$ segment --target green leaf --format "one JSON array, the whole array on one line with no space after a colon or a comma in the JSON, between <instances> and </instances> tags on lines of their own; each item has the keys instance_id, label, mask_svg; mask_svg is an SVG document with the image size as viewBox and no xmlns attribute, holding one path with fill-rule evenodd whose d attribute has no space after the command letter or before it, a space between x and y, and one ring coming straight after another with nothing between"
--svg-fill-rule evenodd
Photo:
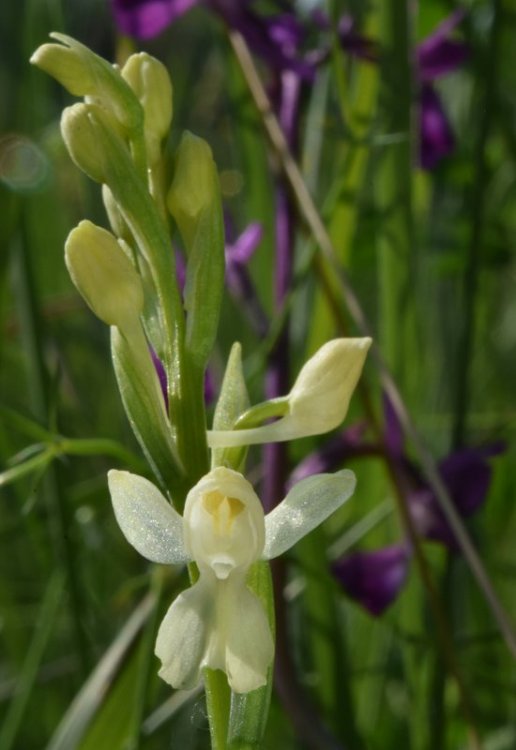
<instances>
[{"instance_id":1,"label":"green leaf","mask_svg":"<svg viewBox=\"0 0 516 750\"><path fill-rule=\"evenodd\" d=\"M217 200L202 212L199 218L195 235L188 257L184 295L185 308L187 312L186 337L185 342L187 351L199 368L204 368L212 351L216 338L223 296L225 263L224 252L224 235L221 205L219 195Z\"/></svg>"},{"instance_id":2,"label":"green leaf","mask_svg":"<svg viewBox=\"0 0 516 750\"><path fill-rule=\"evenodd\" d=\"M180 483L182 472L177 458L173 432L165 411L163 397L159 390L159 386L150 356L145 357L113 326L111 339L113 364L124 407L132 428L153 470L163 489L170 490L174 495L174 490Z\"/></svg>"},{"instance_id":3,"label":"green leaf","mask_svg":"<svg viewBox=\"0 0 516 750\"><path fill-rule=\"evenodd\" d=\"M13 482L17 481L23 477L44 467L51 462L56 453L51 449L46 449L39 452L35 455L20 463L0 473L0 486L4 486Z\"/></svg>"},{"instance_id":4,"label":"green leaf","mask_svg":"<svg viewBox=\"0 0 516 750\"><path fill-rule=\"evenodd\" d=\"M46 750L73 750L79 747L82 739L88 737L87 733L101 707L110 686L115 692L115 697L106 710L112 711L113 700L116 704L118 693L123 688L118 687L117 676L122 671L123 686L134 685L134 674L132 670L129 676L126 669L128 654L138 634L150 616L155 605L155 597L150 594L140 603L105 653L63 717L48 745ZM124 714L127 718L127 727L130 726L131 718L127 716L127 700L124 704ZM137 651L131 663L138 665ZM114 746L104 743L104 747L113 750ZM103 720L104 712L100 714L99 722ZM94 746L99 750L103 745Z\"/></svg>"},{"instance_id":5,"label":"green leaf","mask_svg":"<svg viewBox=\"0 0 516 750\"><path fill-rule=\"evenodd\" d=\"M0 734L0 747L4 750L9 750L14 747L15 740L23 720L31 694L38 676L38 670L47 645L55 630L56 620L62 599L64 581L62 571L55 571L51 577L37 618L33 637L28 649L23 666L17 682L17 688L3 721L3 725Z\"/></svg>"}]
</instances>

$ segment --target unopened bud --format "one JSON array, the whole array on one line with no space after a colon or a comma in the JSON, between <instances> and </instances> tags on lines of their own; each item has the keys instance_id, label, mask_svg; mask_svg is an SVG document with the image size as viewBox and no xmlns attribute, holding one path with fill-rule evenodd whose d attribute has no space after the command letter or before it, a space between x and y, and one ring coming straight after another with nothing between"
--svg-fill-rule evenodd
<instances>
[{"instance_id":1,"label":"unopened bud","mask_svg":"<svg viewBox=\"0 0 516 750\"><path fill-rule=\"evenodd\" d=\"M169 131L172 119L173 109L172 84L167 70L163 64L145 52L141 52L130 56L122 70L122 76L132 89L143 108L144 114L144 131L149 162L152 166L159 159L160 151L160 143Z\"/></svg>"},{"instance_id":2,"label":"unopened bud","mask_svg":"<svg viewBox=\"0 0 516 750\"><path fill-rule=\"evenodd\" d=\"M131 325L142 312L144 300L142 282L133 264L113 235L109 232L85 220L69 233L65 246L65 261L72 280L78 290L94 313L103 321L109 325L118 327L123 330L127 325Z\"/></svg>"},{"instance_id":3,"label":"unopened bud","mask_svg":"<svg viewBox=\"0 0 516 750\"><path fill-rule=\"evenodd\" d=\"M174 178L167 197L167 205L178 226L184 241L188 249L192 243L201 213L206 208L212 203L218 200L217 171L210 147L204 140L185 131L178 149Z\"/></svg>"},{"instance_id":4,"label":"unopened bud","mask_svg":"<svg viewBox=\"0 0 516 750\"><path fill-rule=\"evenodd\" d=\"M92 179L100 183L108 182L108 175L113 175L117 154L113 152L113 143L118 139L120 148L127 148L125 143L120 137L112 126L112 118L108 112L93 104L77 104L64 109L61 120L61 131L66 145L71 157L77 166L82 170Z\"/></svg>"},{"instance_id":5,"label":"unopened bud","mask_svg":"<svg viewBox=\"0 0 516 750\"><path fill-rule=\"evenodd\" d=\"M131 88L122 77L119 70L94 53L89 48L70 37L59 33L52 33L51 37L57 40L62 44L45 44L39 47L31 57L30 62L36 65L53 77L73 95L89 97L112 114L123 128L132 131L141 127L143 118L142 108Z\"/></svg>"},{"instance_id":6,"label":"unopened bud","mask_svg":"<svg viewBox=\"0 0 516 750\"><path fill-rule=\"evenodd\" d=\"M340 425L347 413L350 399L362 371L367 353L371 344L371 338L337 338L326 343L303 366L288 397L289 413L283 420L304 435L322 434Z\"/></svg>"}]
</instances>

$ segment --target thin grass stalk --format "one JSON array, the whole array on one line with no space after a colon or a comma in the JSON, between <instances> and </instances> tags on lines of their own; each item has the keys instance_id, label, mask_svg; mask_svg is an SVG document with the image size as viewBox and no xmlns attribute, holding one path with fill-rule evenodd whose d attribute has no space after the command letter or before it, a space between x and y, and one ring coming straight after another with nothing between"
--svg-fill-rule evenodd
<instances>
[{"instance_id":1,"label":"thin grass stalk","mask_svg":"<svg viewBox=\"0 0 516 750\"><path fill-rule=\"evenodd\" d=\"M59 614L59 606L62 600L64 579L61 571L55 570L51 576L36 620L37 624L22 667L16 686L16 690L6 714L0 732L0 750L10 750L17 747L16 740L26 714L32 691L38 675L38 671L47 644L56 629L56 620Z\"/></svg>"},{"instance_id":2,"label":"thin grass stalk","mask_svg":"<svg viewBox=\"0 0 516 750\"><path fill-rule=\"evenodd\" d=\"M463 306L462 327L457 352L457 373L454 396L455 401L452 448L456 449L464 444L467 427L467 419L471 394L471 363L475 339L477 318L476 309L479 275L481 267L485 227L485 198L488 185L488 166L486 149L495 109L499 61L499 37L503 22L503 12L501 0L494 0L492 6L493 16L488 43L486 60L482 75L482 103L475 102L474 107L480 118L474 156L475 167L472 194L468 203L470 207L470 232L467 262L464 274L463 285L464 302Z\"/></svg>"},{"instance_id":3,"label":"thin grass stalk","mask_svg":"<svg viewBox=\"0 0 516 750\"><path fill-rule=\"evenodd\" d=\"M56 559L66 572L69 595L69 604L73 633L78 660L83 674L87 673L90 661L89 646L84 624L84 613L85 607L77 570L76 557L71 538L69 515L58 466L49 464L45 474L43 488L50 516L49 526L52 548L56 550ZM43 337L40 325L42 318L38 305L28 252L28 237L22 232L16 256L17 264L17 298L23 339L27 353L30 400L36 418L47 425L49 418L49 401L48 396L49 380L42 348ZM21 212L22 227L25 225Z\"/></svg>"},{"instance_id":4,"label":"thin grass stalk","mask_svg":"<svg viewBox=\"0 0 516 750\"><path fill-rule=\"evenodd\" d=\"M380 4L378 28L383 52L381 70L380 105L383 117L382 121L387 141L383 147L375 183L377 209L381 218L378 231L379 301L379 338L384 356L390 368L400 382L407 386L409 367L415 366L406 353L413 350L414 341L410 329L413 322L412 288L414 283L416 250L414 239L412 184L413 180L413 83L412 79L413 61L412 26L407 0L388 0Z\"/></svg>"}]
</instances>

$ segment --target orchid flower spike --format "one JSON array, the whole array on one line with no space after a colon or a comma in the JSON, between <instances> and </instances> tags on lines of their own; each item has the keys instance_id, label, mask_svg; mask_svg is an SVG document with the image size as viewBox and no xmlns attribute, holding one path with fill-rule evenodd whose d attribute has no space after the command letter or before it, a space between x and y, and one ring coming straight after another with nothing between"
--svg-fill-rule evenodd
<instances>
[{"instance_id":1,"label":"orchid flower spike","mask_svg":"<svg viewBox=\"0 0 516 750\"><path fill-rule=\"evenodd\" d=\"M200 680L203 667L225 670L231 689L237 693L246 693L265 685L275 646L265 611L260 599L246 587L246 577L252 563L279 556L332 514L351 496L355 487L355 476L349 471L312 476L296 484L278 506L265 516L260 502L251 485L239 472L219 466L209 472L188 493L182 518L154 485L143 477L122 471L111 470L108 475L109 487L116 517L122 532L139 553L151 561L167 564L178 564L195 561L199 570L199 580L175 599L159 628L155 652L161 661L160 676L173 687L183 689L192 687Z\"/></svg>"}]
</instances>

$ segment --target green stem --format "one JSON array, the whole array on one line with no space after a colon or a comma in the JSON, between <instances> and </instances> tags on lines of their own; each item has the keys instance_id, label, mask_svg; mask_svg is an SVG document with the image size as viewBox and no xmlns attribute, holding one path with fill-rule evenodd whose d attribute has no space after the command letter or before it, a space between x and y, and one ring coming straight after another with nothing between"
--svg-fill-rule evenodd
<instances>
[{"instance_id":1,"label":"green stem","mask_svg":"<svg viewBox=\"0 0 516 750\"><path fill-rule=\"evenodd\" d=\"M481 72L483 103L473 100L474 114L479 113L480 121L475 152L475 173L472 181L473 191L469 205L471 210L470 223L471 228L468 257L463 281L464 287L464 306L461 331L457 354L457 377L455 385L455 410L452 441L454 449L464 444L468 409L471 393L471 362L476 330L476 303L479 273L481 265L485 223L484 200L489 183L486 149L493 115L495 111L495 100L497 89L497 80L499 40L499 32L503 25L503 10L501 0L493 0L493 16L487 56Z\"/></svg>"},{"instance_id":2,"label":"green stem","mask_svg":"<svg viewBox=\"0 0 516 750\"><path fill-rule=\"evenodd\" d=\"M410 334L411 312L407 307L414 276L415 256L412 203L413 141L412 112L412 82L413 56L411 40L411 23L407 0L388 0L380 4L380 14L378 27L383 50L381 91L380 98L384 108L383 128L387 142L384 147L377 182L377 205L381 220L378 249L379 255L380 320L382 348L389 364L401 380L405 381L405 354Z\"/></svg>"},{"instance_id":3,"label":"green stem","mask_svg":"<svg viewBox=\"0 0 516 750\"><path fill-rule=\"evenodd\" d=\"M139 247L140 251L149 265L159 304L163 334L163 343L171 419L176 429L179 454L192 485L208 470L208 457L205 433L206 423L204 408L204 372L195 366L185 350L185 321L183 307L176 280L174 255L167 227L148 191L147 183L138 178L135 168L121 142L99 119L97 125L110 154L108 184Z\"/></svg>"},{"instance_id":4,"label":"green stem","mask_svg":"<svg viewBox=\"0 0 516 750\"><path fill-rule=\"evenodd\" d=\"M228 739L228 732L231 701L231 692L225 674L218 670L205 669L205 686L207 707L210 725L211 739L211 750L226 750Z\"/></svg>"}]
</instances>

